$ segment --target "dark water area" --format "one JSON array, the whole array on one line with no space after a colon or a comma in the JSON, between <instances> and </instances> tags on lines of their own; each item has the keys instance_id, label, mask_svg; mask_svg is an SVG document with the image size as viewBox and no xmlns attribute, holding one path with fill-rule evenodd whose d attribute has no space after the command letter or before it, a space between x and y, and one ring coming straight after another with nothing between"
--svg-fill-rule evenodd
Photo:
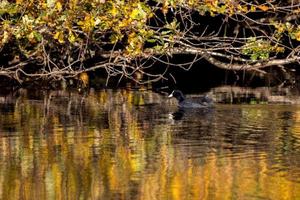
<instances>
[{"instance_id":1,"label":"dark water area","mask_svg":"<svg viewBox=\"0 0 300 200\"><path fill-rule=\"evenodd\" d=\"M40 91L20 90L0 95L0 199L122 199L126 200L143 199L168 199L172 200L197 199L281 199L296 200L300 198L300 97L297 89L285 88L245 88L224 86L211 89L208 93L216 102L215 107L208 109L194 109L178 110L175 99L168 99L165 95L146 90L91 90L83 94L70 91ZM195 93L187 96L191 98L197 98L199 94Z\"/></svg>"}]
</instances>

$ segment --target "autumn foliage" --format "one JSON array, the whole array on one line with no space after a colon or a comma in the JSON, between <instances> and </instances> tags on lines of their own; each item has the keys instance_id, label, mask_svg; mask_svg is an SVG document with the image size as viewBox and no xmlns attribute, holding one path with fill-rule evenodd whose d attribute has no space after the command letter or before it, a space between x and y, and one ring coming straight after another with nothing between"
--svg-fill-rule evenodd
<instances>
[{"instance_id":1,"label":"autumn foliage","mask_svg":"<svg viewBox=\"0 0 300 200\"><path fill-rule=\"evenodd\" d=\"M14 1L2 0L0 4L0 49L1 67L0 74L21 82L26 78L41 78L59 80L69 77L74 77L84 72L93 71L100 68L104 69L108 78L115 76L122 78L126 77L141 83L146 82L134 78L136 73L142 74L146 81L156 81L164 78L168 67L156 73L146 71L156 63L162 63L166 66L172 65L187 69L199 59L205 59L215 66L229 70L249 70L265 73L264 68L272 66L282 66L296 64L300 59L299 51L300 31L299 18L300 4L296 1L282 3L275 1L265 1L215 0L161 0L147 1L129 0L18 0ZM171 63L170 58L176 54L191 54L195 56L192 61L188 60L183 64ZM217 24L209 23L210 19Z\"/></svg>"}]
</instances>

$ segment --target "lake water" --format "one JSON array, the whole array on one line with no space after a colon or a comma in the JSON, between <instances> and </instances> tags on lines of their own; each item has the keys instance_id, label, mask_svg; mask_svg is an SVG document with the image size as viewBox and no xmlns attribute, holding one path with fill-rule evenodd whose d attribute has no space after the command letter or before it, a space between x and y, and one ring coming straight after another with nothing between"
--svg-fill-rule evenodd
<instances>
[{"instance_id":1,"label":"lake water","mask_svg":"<svg viewBox=\"0 0 300 200\"><path fill-rule=\"evenodd\" d=\"M205 109L178 111L175 100L169 100L163 95L149 91L113 90L90 91L84 95L76 92L58 91L35 92L24 90L20 90L13 93L2 94L0 98L0 199L6 200L11 199L55 199L152 200L158 199L177 200L225 200L229 199L246 200L258 199L275 200L300 200L300 105L297 104L299 96L293 96L282 92L275 94L269 89L251 91L238 88L221 88L213 90L211 94L218 103L211 109Z\"/></svg>"}]
</instances>

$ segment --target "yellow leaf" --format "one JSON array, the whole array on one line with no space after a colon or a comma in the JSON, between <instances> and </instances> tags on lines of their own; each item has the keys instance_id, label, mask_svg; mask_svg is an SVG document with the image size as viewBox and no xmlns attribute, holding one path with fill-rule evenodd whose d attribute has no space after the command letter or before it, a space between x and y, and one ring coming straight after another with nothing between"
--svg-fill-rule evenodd
<instances>
[{"instance_id":1,"label":"yellow leaf","mask_svg":"<svg viewBox=\"0 0 300 200\"><path fill-rule=\"evenodd\" d=\"M132 20L130 19L126 19L126 18L122 20L118 25L118 27L122 29L123 28L129 26Z\"/></svg>"},{"instance_id":2,"label":"yellow leaf","mask_svg":"<svg viewBox=\"0 0 300 200\"><path fill-rule=\"evenodd\" d=\"M40 6L42 9L46 9L48 7L47 3L44 2L40 2Z\"/></svg>"},{"instance_id":3,"label":"yellow leaf","mask_svg":"<svg viewBox=\"0 0 300 200\"><path fill-rule=\"evenodd\" d=\"M298 31L295 35L297 41L300 41L300 31Z\"/></svg>"},{"instance_id":4,"label":"yellow leaf","mask_svg":"<svg viewBox=\"0 0 300 200\"><path fill-rule=\"evenodd\" d=\"M19 5L23 3L23 0L16 0L16 4L20 4Z\"/></svg>"},{"instance_id":5,"label":"yellow leaf","mask_svg":"<svg viewBox=\"0 0 300 200\"><path fill-rule=\"evenodd\" d=\"M61 11L62 9L62 5L59 1L55 4L57 5L55 6L58 11Z\"/></svg>"},{"instance_id":6,"label":"yellow leaf","mask_svg":"<svg viewBox=\"0 0 300 200\"><path fill-rule=\"evenodd\" d=\"M69 34L68 39L70 43L74 43L76 40L76 38L72 31L69 31Z\"/></svg>"},{"instance_id":7,"label":"yellow leaf","mask_svg":"<svg viewBox=\"0 0 300 200\"><path fill-rule=\"evenodd\" d=\"M69 5L71 9L75 9L77 5L78 1L79 0L71 0L70 2L69 0Z\"/></svg>"},{"instance_id":8,"label":"yellow leaf","mask_svg":"<svg viewBox=\"0 0 300 200\"><path fill-rule=\"evenodd\" d=\"M168 13L168 9L169 3L168 1L164 1L162 8L162 10L163 14L167 14Z\"/></svg>"},{"instance_id":9,"label":"yellow leaf","mask_svg":"<svg viewBox=\"0 0 300 200\"><path fill-rule=\"evenodd\" d=\"M53 8L55 4L56 0L47 0L47 4L48 8Z\"/></svg>"},{"instance_id":10,"label":"yellow leaf","mask_svg":"<svg viewBox=\"0 0 300 200\"><path fill-rule=\"evenodd\" d=\"M110 11L110 12L114 18L118 13L118 11L114 5L111 10Z\"/></svg>"},{"instance_id":11,"label":"yellow leaf","mask_svg":"<svg viewBox=\"0 0 300 200\"><path fill-rule=\"evenodd\" d=\"M137 20L141 20L142 19L147 18L147 14L143 9L142 5L139 3L138 5L137 3L137 8L136 8L133 10L132 11L130 15L130 18Z\"/></svg>"},{"instance_id":12,"label":"yellow leaf","mask_svg":"<svg viewBox=\"0 0 300 200\"><path fill-rule=\"evenodd\" d=\"M88 14L88 15L85 16L84 21L79 21L77 24L81 26L82 30L86 32L90 32L95 26L95 22L94 17Z\"/></svg>"},{"instance_id":13,"label":"yellow leaf","mask_svg":"<svg viewBox=\"0 0 300 200\"><path fill-rule=\"evenodd\" d=\"M64 43L64 39L63 34L60 34L59 38L58 39L59 43L62 43L60 44Z\"/></svg>"},{"instance_id":14,"label":"yellow leaf","mask_svg":"<svg viewBox=\"0 0 300 200\"><path fill-rule=\"evenodd\" d=\"M31 43L35 43L36 42L34 32L31 32L27 37L28 39Z\"/></svg>"},{"instance_id":15,"label":"yellow leaf","mask_svg":"<svg viewBox=\"0 0 300 200\"><path fill-rule=\"evenodd\" d=\"M9 33L6 31L4 31L3 36L1 43L3 44L7 43L7 42L9 39Z\"/></svg>"},{"instance_id":16,"label":"yellow leaf","mask_svg":"<svg viewBox=\"0 0 300 200\"><path fill-rule=\"evenodd\" d=\"M62 44L63 42L64 44L64 39L63 32L61 31L58 32L57 31L53 37L54 39L58 40L58 42Z\"/></svg>"},{"instance_id":17,"label":"yellow leaf","mask_svg":"<svg viewBox=\"0 0 300 200\"><path fill-rule=\"evenodd\" d=\"M255 12L256 11L256 7L253 5L251 5L250 11L253 12Z\"/></svg>"},{"instance_id":18,"label":"yellow leaf","mask_svg":"<svg viewBox=\"0 0 300 200\"><path fill-rule=\"evenodd\" d=\"M139 17L139 10L137 9L135 9L131 12L130 17L130 18L134 19L138 19Z\"/></svg>"},{"instance_id":19,"label":"yellow leaf","mask_svg":"<svg viewBox=\"0 0 300 200\"><path fill-rule=\"evenodd\" d=\"M54 39L58 39L60 32L56 32L53 37Z\"/></svg>"},{"instance_id":20,"label":"yellow leaf","mask_svg":"<svg viewBox=\"0 0 300 200\"><path fill-rule=\"evenodd\" d=\"M285 51L284 47L276 47L275 51L279 53L283 53Z\"/></svg>"},{"instance_id":21,"label":"yellow leaf","mask_svg":"<svg viewBox=\"0 0 300 200\"><path fill-rule=\"evenodd\" d=\"M248 8L249 7L245 6L238 5L238 10L245 13L248 12Z\"/></svg>"}]
</instances>

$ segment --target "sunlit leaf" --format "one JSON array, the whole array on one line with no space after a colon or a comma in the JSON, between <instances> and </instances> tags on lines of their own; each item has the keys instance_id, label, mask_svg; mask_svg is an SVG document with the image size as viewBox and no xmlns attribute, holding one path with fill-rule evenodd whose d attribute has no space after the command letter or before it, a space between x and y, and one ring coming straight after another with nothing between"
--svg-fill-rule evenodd
<instances>
[{"instance_id":1,"label":"sunlit leaf","mask_svg":"<svg viewBox=\"0 0 300 200\"><path fill-rule=\"evenodd\" d=\"M250 11L253 12L255 12L256 11L256 7L253 5L251 5Z\"/></svg>"},{"instance_id":2,"label":"sunlit leaf","mask_svg":"<svg viewBox=\"0 0 300 200\"><path fill-rule=\"evenodd\" d=\"M76 38L73 32L71 31L69 31L69 33L68 38L69 42L74 43L76 40Z\"/></svg>"},{"instance_id":3,"label":"sunlit leaf","mask_svg":"<svg viewBox=\"0 0 300 200\"><path fill-rule=\"evenodd\" d=\"M132 11L130 15L130 18L137 20L140 20L146 18L146 14L144 10L143 10L141 5L139 3L137 7L137 8Z\"/></svg>"},{"instance_id":4,"label":"sunlit leaf","mask_svg":"<svg viewBox=\"0 0 300 200\"><path fill-rule=\"evenodd\" d=\"M23 0L16 0L16 4L20 4L24 3Z\"/></svg>"},{"instance_id":5,"label":"sunlit leaf","mask_svg":"<svg viewBox=\"0 0 300 200\"><path fill-rule=\"evenodd\" d=\"M39 42L42 41L43 37L42 34L38 33L40 32L35 31L33 32L34 34L35 39Z\"/></svg>"},{"instance_id":6,"label":"sunlit leaf","mask_svg":"<svg viewBox=\"0 0 300 200\"><path fill-rule=\"evenodd\" d=\"M1 44L4 44L8 42L9 38L9 33L6 31L4 31L1 42Z\"/></svg>"},{"instance_id":7,"label":"sunlit leaf","mask_svg":"<svg viewBox=\"0 0 300 200\"><path fill-rule=\"evenodd\" d=\"M55 33L53 37L54 39L58 40L58 42L62 44L63 42L64 44L64 36L62 31L59 31Z\"/></svg>"},{"instance_id":8,"label":"sunlit leaf","mask_svg":"<svg viewBox=\"0 0 300 200\"><path fill-rule=\"evenodd\" d=\"M62 6L61 2L58 1L56 4L56 6L55 6L58 11L61 11L62 10Z\"/></svg>"},{"instance_id":9,"label":"sunlit leaf","mask_svg":"<svg viewBox=\"0 0 300 200\"><path fill-rule=\"evenodd\" d=\"M83 21L79 21L78 24L79 25L81 26L82 30L86 32L90 32L95 26L95 21L93 16L89 14L87 14L84 19Z\"/></svg>"},{"instance_id":10,"label":"sunlit leaf","mask_svg":"<svg viewBox=\"0 0 300 200\"><path fill-rule=\"evenodd\" d=\"M113 5L111 10L110 11L111 15L115 17L118 13L118 12L117 8Z\"/></svg>"},{"instance_id":11,"label":"sunlit leaf","mask_svg":"<svg viewBox=\"0 0 300 200\"><path fill-rule=\"evenodd\" d=\"M147 39L147 42L152 43L154 43L158 40L154 39Z\"/></svg>"},{"instance_id":12,"label":"sunlit leaf","mask_svg":"<svg viewBox=\"0 0 300 200\"><path fill-rule=\"evenodd\" d=\"M269 7L265 5L260 5L256 7L260 8L259 9L265 12L269 10Z\"/></svg>"},{"instance_id":13,"label":"sunlit leaf","mask_svg":"<svg viewBox=\"0 0 300 200\"><path fill-rule=\"evenodd\" d=\"M299 31L295 33L295 39L298 41L300 41L300 29Z\"/></svg>"},{"instance_id":14,"label":"sunlit leaf","mask_svg":"<svg viewBox=\"0 0 300 200\"><path fill-rule=\"evenodd\" d=\"M35 37L35 36L34 32L32 32L27 36L28 40L32 43L35 43L36 42Z\"/></svg>"},{"instance_id":15,"label":"sunlit leaf","mask_svg":"<svg viewBox=\"0 0 300 200\"><path fill-rule=\"evenodd\" d=\"M276 47L276 50L275 51L279 53L283 53L285 50L285 48L283 47Z\"/></svg>"},{"instance_id":16,"label":"sunlit leaf","mask_svg":"<svg viewBox=\"0 0 300 200\"><path fill-rule=\"evenodd\" d=\"M53 8L55 4L57 1L58 0L47 0L47 5L49 8Z\"/></svg>"}]
</instances>

